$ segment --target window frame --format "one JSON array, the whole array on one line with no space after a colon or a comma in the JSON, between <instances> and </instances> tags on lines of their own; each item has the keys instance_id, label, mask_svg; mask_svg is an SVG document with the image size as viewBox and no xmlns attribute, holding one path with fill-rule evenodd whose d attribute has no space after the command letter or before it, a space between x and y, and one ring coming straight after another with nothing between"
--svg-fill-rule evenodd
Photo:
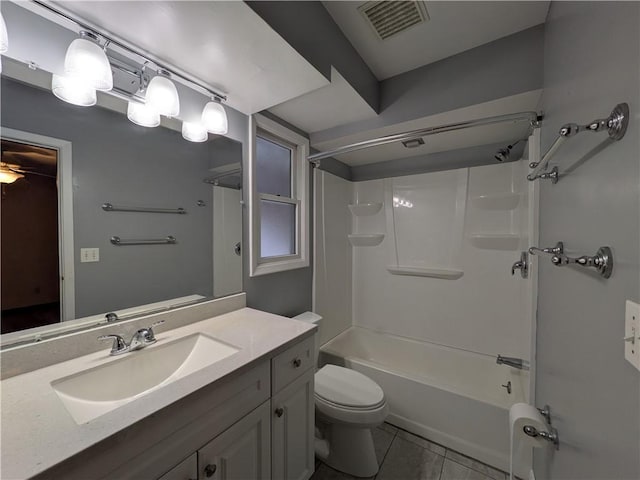
<instances>
[{"instance_id":1,"label":"window frame","mask_svg":"<svg viewBox=\"0 0 640 480\"><path fill-rule=\"evenodd\" d=\"M248 178L249 184L249 237L250 277L308 267L310 263L309 254L309 165L307 158L309 151L309 143L308 139L272 120L260 114L256 114L250 117L250 142ZM261 200L296 205L295 247L296 253L292 255L261 257ZM291 197L285 197L257 192L257 172L256 139L257 135L291 149Z\"/></svg>"}]
</instances>

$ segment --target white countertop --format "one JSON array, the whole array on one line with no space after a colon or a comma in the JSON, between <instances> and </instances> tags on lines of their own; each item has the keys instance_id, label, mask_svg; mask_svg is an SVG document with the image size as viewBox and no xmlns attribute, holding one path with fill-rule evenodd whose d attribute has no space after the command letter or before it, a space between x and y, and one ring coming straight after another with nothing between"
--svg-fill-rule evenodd
<instances>
[{"instance_id":1,"label":"white countertop","mask_svg":"<svg viewBox=\"0 0 640 480\"><path fill-rule=\"evenodd\" d=\"M38 474L70 457L143 419L153 413L251 363L268 358L298 340L312 334L314 325L247 308L239 310L157 334L158 342L146 349L152 349L165 343L194 333L201 332L240 348L239 352L179 380L168 384L87 423L79 425L74 421L51 386L52 381L124 357L110 357L108 347L98 352L3 380L0 384L1 392L1 473L3 479L28 478Z\"/></svg>"}]
</instances>

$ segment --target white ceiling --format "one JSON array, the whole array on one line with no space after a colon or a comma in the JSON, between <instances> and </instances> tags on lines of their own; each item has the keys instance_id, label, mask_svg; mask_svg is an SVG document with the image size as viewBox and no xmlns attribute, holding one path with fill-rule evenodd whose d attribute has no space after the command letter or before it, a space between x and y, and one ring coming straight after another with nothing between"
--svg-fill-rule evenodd
<instances>
[{"instance_id":1,"label":"white ceiling","mask_svg":"<svg viewBox=\"0 0 640 480\"><path fill-rule=\"evenodd\" d=\"M527 122L517 122L476 127L424 137L425 144L416 148L406 148L400 142L361 150L334 157L350 166L356 166L457 149L502 142L507 143L527 136L528 128ZM382 136L447 124L518 112L538 110L542 89L446 112L382 128L359 133L323 142L312 142L312 146L318 150L324 152L346 145Z\"/></svg>"},{"instance_id":2,"label":"white ceiling","mask_svg":"<svg viewBox=\"0 0 640 480\"><path fill-rule=\"evenodd\" d=\"M158 59L168 63L228 95L228 105L246 114L255 113L329 84L327 80L243 2L122 1L63 1L54 3L107 32L152 54Z\"/></svg>"},{"instance_id":3,"label":"white ceiling","mask_svg":"<svg viewBox=\"0 0 640 480\"><path fill-rule=\"evenodd\" d=\"M339 73L333 66L331 72L331 84L320 88L300 97L287 101L268 110L274 114L303 130L310 133L319 131L343 124L375 118L377 114L362 98L355 90Z\"/></svg>"},{"instance_id":4,"label":"white ceiling","mask_svg":"<svg viewBox=\"0 0 640 480\"><path fill-rule=\"evenodd\" d=\"M525 29L545 22L550 1L429 1L425 2L430 21L417 25L386 40L380 40L357 9L364 1L324 1L324 5L342 31L379 80L383 80L459 53Z\"/></svg>"}]
</instances>

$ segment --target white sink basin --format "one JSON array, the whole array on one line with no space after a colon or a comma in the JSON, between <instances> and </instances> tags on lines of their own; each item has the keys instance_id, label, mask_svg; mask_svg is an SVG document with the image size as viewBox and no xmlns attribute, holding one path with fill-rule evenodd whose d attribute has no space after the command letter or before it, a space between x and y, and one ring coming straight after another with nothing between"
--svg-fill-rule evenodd
<instances>
[{"instance_id":1,"label":"white sink basin","mask_svg":"<svg viewBox=\"0 0 640 480\"><path fill-rule=\"evenodd\" d=\"M115 409L141 396L230 356L240 349L203 334L194 334L162 345L158 344L150 348L125 354L118 360L51 382L53 388L77 424L83 424Z\"/></svg>"}]
</instances>

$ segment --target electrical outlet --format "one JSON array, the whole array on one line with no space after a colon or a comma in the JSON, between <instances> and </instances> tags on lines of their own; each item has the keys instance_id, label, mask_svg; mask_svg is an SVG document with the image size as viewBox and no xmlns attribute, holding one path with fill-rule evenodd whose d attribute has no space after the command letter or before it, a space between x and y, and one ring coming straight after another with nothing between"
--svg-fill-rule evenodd
<instances>
[{"instance_id":1,"label":"electrical outlet","mask_svg":"<svg viewBox=\"0 0 640 480\"><path fill-rule=\"evenodd\" d=\"M625 316L625 331L624 335L625 351L625 359L631 363L636 369L640 370L640 305L628 300L626 301Z\"/></svg>"},{"instance_id":2,"label":"electrical outlet","mask_svg":"<svg viewBox=\"0 0 640 480\"><path fill-rule=\"evenodd\" d=\"M99 262L99 248L81 248L80 254L81 258L81 263L94 262Z\"/></svg>"}]
</instances>

